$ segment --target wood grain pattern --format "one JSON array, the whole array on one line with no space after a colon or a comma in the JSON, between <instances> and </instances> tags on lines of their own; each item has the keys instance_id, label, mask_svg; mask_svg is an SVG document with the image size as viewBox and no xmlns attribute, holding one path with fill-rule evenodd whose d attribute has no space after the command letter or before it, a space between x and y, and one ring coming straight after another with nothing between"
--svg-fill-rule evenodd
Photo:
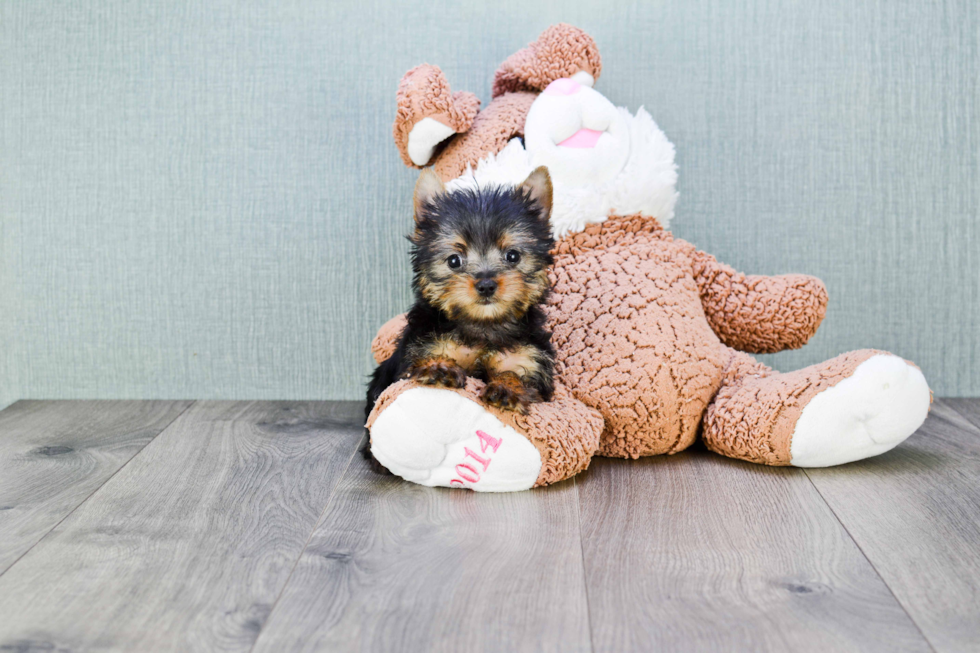
<instances>
[{"instance_id":1,"label":"wood grain pattern","mask_svg":"<svg viewBox=\"0 0 980 653\"><path fill-rule=\"evenodd\" d=\"M928 651L928 645L800 470L759 467L696 450L673 456L630 461L598 460L579 482L582 509L583 545L595 651L858 651L877 650Z\"/></svg>"},{"instance_id":2,"label":"wood grain pattern","mask_svg":"<svg viewBox=\"0 0 980 653\"><path fill-rule=\"evenodd\" d=\"M7 572L0 581L0 650L245 651L249 650L360 439L362 403L253 403L203 402L192 407Z\"/></svg>"},{"instance_id":3,"label":"wood grain pattern","mask_svg":"<svg viewBox=\"0 0 980 653\"><path fill-rule=\"evenodd\" d=\"M980 399L976 398L944 398L938 403L953 409L969 421L975 428L980 429ZM970 431L970 429L965 430Z\"/></svg>"},{"instance_id":4,"label":"wood grain pattern","mask_svg":"<svg viewBox=\"0 0 980 653\"><path fill-rule=\"evenodd\" d=\"M530 492L493 495L427 488L371 473L360 456L352 464L257 643L256 652L307 651L589 651L588 615L582 570L576 491L572 482Z\"/></svg>"},{"instance_id":5,"label":"wood grain pattern","mask_svg":"<svg viewBox=\"0 0 980 653\"><path fill-rule=\"evenodd\" d=\"M924 426L900 447L879 457L841 467L807 471L809 477L872 564L937 651L980 651L980 430L953 407L978 416L978 401L956 402L937 400Z\"/></svg>"},{"instance_id":6,"label":"wood grain pattern","mask_svg":"<svg viewBox=\"0 0 980 653\"><path fill-rule=\"evenodd\" d=\"M0 651L459 651L795 650L975 651L980 632L980 400L938 400L924 427L898 449L874 459L826 470L767 468L721 458L701 449L638 461L596 460L586 474L552 488L516 494L486 495L427 488L372 474L354 450L360 438L361 403L203 402L184 410L189 402L21 402L0 413L0 497L17 497L11 510L0 510L0 552L27 541L27 551L0 576Z\"/></svg>"},{"instance_id":7,"label":"wood grain pattern","mask_svg":"<svg viewBox=\"0 0 980 653\"><path fill-rule=\"evenodd\" d=\"M184 401L152 401L52 402L21 401L0 413L0 575L4 571L114 474L192 403Z\"/></svg>"}]
</instances>

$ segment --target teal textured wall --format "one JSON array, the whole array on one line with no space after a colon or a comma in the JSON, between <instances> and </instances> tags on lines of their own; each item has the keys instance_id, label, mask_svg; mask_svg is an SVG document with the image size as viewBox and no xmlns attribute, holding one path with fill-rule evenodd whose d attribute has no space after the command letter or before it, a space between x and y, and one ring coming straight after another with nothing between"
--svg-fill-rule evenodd
<instances>
[{"instance_id":1,"label":"teal textured wall","mask_svg":"<svg viewBox=\"0 0 980 653\"><path fill-rule=\"evenodd\" d=\"M471 90L487 101L494 67L553 22L568 21L589 31L598 42L605 67L597 87L616 104L647 108L677 146L681 195L673 232L743 270L757 273L807 272L824 278L832 300L819 335L805 349L766 358L786 370L862 346L888 349L920 364L937 393L980 395L980 101L977 4L972 0L886 2L702 0L667 2L425 2L218 1L82 3L6 0L0 8L0 405L16 398L100 397L359 398L370 363L368 345L375 328L409 303L406 242L413 174L401 164L390 138L396 83L404 71L423 60L442 66L455 90Z\"/></svg>"}]
</instances>

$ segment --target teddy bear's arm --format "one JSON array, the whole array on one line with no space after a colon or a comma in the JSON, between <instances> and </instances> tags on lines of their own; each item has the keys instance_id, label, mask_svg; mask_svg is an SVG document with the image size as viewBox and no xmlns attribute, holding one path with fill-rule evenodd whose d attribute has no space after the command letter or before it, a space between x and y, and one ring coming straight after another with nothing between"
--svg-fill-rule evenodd
<instances>
[{"instance_id":1,"label":"teddy bear's arm","mask_svg":"<svg viewBox=\"0 0 980 653\"><path fill-rule=\"evenodd\" d=\"M709 254L698 251L694 255L694 270L706 316L713 330L726 345L749 353L770 353L802 347L816 331L825 315L828 299L827 291L822 281L814 277L798 274L774 276L746 275L718 261Z\"/></svg>"},{"instance_id":2,"label":"teddy bear's arm","mask_svg":"<svg viewBox=\"0 0 980 653\"><path fill-rule=\"evenodd\" d=\"M395 351L402 333L407 323L406 314L400 314L391 319L380 327L372 342L371 347L375 362L379 364L390 357Z\"/></svg>"}]
</instances>

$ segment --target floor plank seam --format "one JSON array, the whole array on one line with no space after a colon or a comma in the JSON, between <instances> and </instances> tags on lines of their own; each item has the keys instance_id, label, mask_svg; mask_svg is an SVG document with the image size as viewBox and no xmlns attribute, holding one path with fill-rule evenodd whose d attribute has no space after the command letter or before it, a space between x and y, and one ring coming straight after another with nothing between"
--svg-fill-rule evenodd
<instances>
[{"instance_id":1,"label":"floor plank seam","mask_svg":"<svg viewBox=\"0 0 980 653\"><path fill-rule=\"evenodd\" d=\"M119 472L125 468L153 442L170 427L198 401L194 399L137 451L97 487L55 524L40 538L5 568L0 571L0 578L25 557L83 505L87 503L90 499L115 477Z\"/></svg>"},{"instance_id":2,"label":"floor plank seam","mask_svg":"<svg viewBox=\"0 0 980 653\"><path fill-rule=\"evenodd\" d=\"M980 422L975 422L973 418L968 414L958 409L956 405L949 402L943 402L943 405L947 406L954 412L960 416L970 424L980 430ZM942 401L942 398L939 399Z\"/></svg>"},{"instance_id":3,"label":"floor plank seam","mask_svg":"<svg viewBox=\"0 0 980 653\"><path fill-rule=\"evenodd\" d=\"M576 507L576 516L578 524L579 539L582 568L583 586L586 603L587 621L589 632L589 638L590 650L594 652L595 648L593 636L593 627L591 609L588 586L588 579L586 563L584 551L584 538L582 530L581 500L579 487L576 477L571 479L575 489Z\"/></svg>"},{"instance_id":4,"label":"floor plank seam","mask_svg":"<svg viewBox=\"0 0 980 653\"><path fill-rule=\"evenodd\" d=\"M304 545L297 556L283 585L272 604L267 616L249 649L249 653L253 653L276 609L282 597L289 585L296 570L317 530L335 499L339 486L346 476L353 461L359 452L361 443L363 438L358 438L348 461L342 473L337 477L337 481L329 496Z\"/></svg>"},{"instance_id":5,"label":"floor plank seam","mask_svg":"<svg viewBox=\"0 0 980 653\"><path fill-rule=\"evenodd\" d=\"M938 653L937 649L926 635L907 607L895 593L888 581L884 578L879 570L840 518L830 503L821 492L819 488L810 476L807 469L802 469L806 477L818 495L833 515L835 519L884 585L897 604L908 617L910 621L916 628L931 651Z\"/></svg>"}]
</instances>

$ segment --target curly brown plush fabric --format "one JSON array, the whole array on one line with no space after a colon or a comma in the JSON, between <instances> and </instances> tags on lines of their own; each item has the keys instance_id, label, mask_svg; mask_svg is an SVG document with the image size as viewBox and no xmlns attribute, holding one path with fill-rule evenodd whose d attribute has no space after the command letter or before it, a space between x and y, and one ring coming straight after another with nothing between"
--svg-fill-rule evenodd
<instances>
[{"instance_id":1,"label":"curly brown plush fabric","mask_svg":"<svg viewBox=\"0 0 980 653\"><path fill-rule=\"evenodd\" d=\"M509 93L495 99L487 108L478 113L467 133L454 136L440 153L434 163L433 168L446 183L466 172L467 166L475 166L480 159L500 152L513 137L523 136L526 116L537 95L530 93Z\"/></svg>"},{"instance_id":2,"label":"curly brown plush fabric","mask_svg":"<svg viewBox=\"0 0 980 653\"><path fill-rule=\"evenodd\" d=\"M522 91L540 92L555 80L570 76L582 70L598 80L601 70L601 60L595 41L581 29L562 23L550 27L543 32L536 41L509 57L496 72L492 92L494 98L507 93Z\"/></svg>"},{"instance_id":3,"label":"curly brown plush fabric","mask_svg":"<svg viewBox=\"0 0 980 653\"><path fill-rule=\"evenodd\" d=\"M711 442L719 450L726 446L721 435L751 432L756 446L776 449L767 456L729 445L727 455L774 464L789 463L789 442L796 420L791 403L781 410L777 398L804 397L801 407L817 392L846 377L870 354L837 359L786 375L777 375L750 357L724 345L771 351L804 344L815 332L826 310L827 294L821 281L804 275L772 277L742 275L662 229L656 221L639 216L614 217L563 239L556 246L550 321L560 365L560 378L584 404L597 408L606 420L598 456L632 457L677 452L693 444L706 409L713 418ZM711 402L725 401L734 380L768 378L752 386L774 397L769 407L758 403L709 409ZM737 413L739 421L721 419ZM769 417L776 408L782 418Z\"/></svg>"},{"instance_id":4,"label":"curly brown plush fabric","mask_svg":"<svg viewBox=\"0 0 980 653\"><path fill-rule=\"evenodd\" d=\"M537 449L541 457L542 466L534 487L546 486L574 476L587 468L598 445L603 423L601 415L573 398L566 388L557 385L553 398L550 402L532 404L526 415L509 411L501 411L490 406L484 407L502 422L524 435ZM403 380L389 387L380 397L366 423L369 430L376 419L401 393L420 385L413 381ZM471 377L464 388L446 392L455 392L474 402L480 402L479 396L484 386L483 382Z\"/></svg>"},{"instance_id":5,"label":"curly brown plush fabric","mask_svg":"<svg viewBox=\"0 0 980 653\"><path fill-rule=\"evenodd\" d=\"M397 94L397 111L393 129L393 135L396 145L405 164L412 167L417 167L408 154L408 139L412 129L421 120L428 117L446 125L458 133L468 131L478 112L480 101L474 94L467 92L452 93L443 73L438 67L427 64L422 64L412 69L405 74L400 82Z\"/></svg>"},{"instance_id":6,"label":"curly brown plush fabric","mask_svg":"<svg viewBox=\"0 0 980 653\"><path fill-rule=\"evenodd\" d=\"M693 272L694 247L674 238L653 219L634 216L613 218L558 241L552 274L553 290L549 314L559 365L559 378L585 404L598 409L606 420L598 455L630 458L681 451L694 441L704 410L717 389L728 356L705 319Z\"/></svg>"},{"instance_id":7,"label":"curly brown plush fabric","mask_svg":"<svg viewBox=\"0 0 980 653\"><path fill-rule=\"evenodd\" d=\"M884 352L869 349L850 352L824 362L789 373L778 373L741 352L734 352L725 374L722 387L706 413L703 438L709 449L726 456L769 465L786 466L791 464L791 437L803 409L814 396L851 376L860 364L873 356Z\"/></svg>"},{"instance_id":8,"label":"curly brown plush fabric","mask_svg":"<svg viewBox=\"0 0 980 653\"><path fill-rule=\"evenodd\" d=\"M502 413L492 410L504 423L509 423L531 441L542 455L542 468L534 487L552 484L571 477L587 469L598 446L603 426L603 416L575 399L564 386L556 385L554 396L550 402L533 404L527 415L512 412Z\"/></svg>"},{"instance_id":9,"label":"curly brown plush fabric","mask_svg":"<svg viewBox=\"0 0 980 653\"><path fill-rule=\"evenodd\" d=\"M828 298L825 286L819 279L807 275L795 274L776 276L745 275L718 261L712 255L698 251L694 258L695 278L699 287L706 316L712 328L725 344L739 350L754 353L770 353L802 347L814 334L825 316Z\"/></svg>"},{"instance_id":10,"label":"curly brown plush fabric","mask_svg":"<svg viewBox=\"0 0 980 653\"><path fill-rule=\"evenodd\" d=\"M397 347L401 334L407 324L407 319L405 314L400 314L389 320L379 329L371 344L371 349L375 362L379 364L390 357L394 352Z\"/></svg>"}]
</instances>

